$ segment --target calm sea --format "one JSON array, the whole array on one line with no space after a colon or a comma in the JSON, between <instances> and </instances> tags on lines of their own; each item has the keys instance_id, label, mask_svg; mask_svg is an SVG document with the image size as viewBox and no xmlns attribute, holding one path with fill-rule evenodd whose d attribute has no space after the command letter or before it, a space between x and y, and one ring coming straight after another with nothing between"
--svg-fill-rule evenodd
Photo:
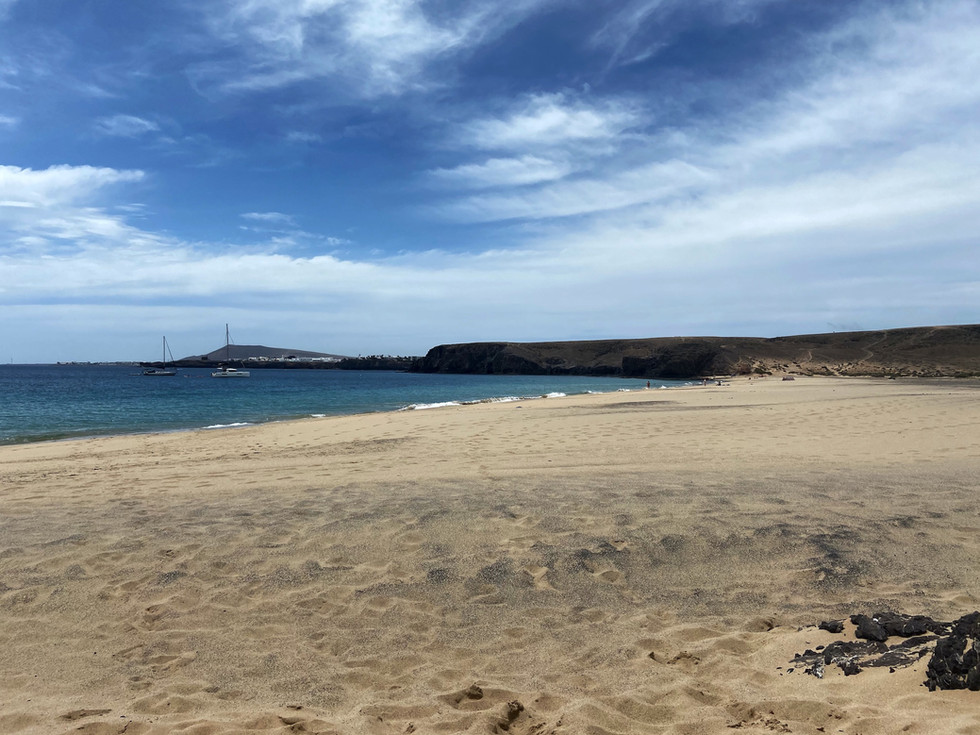
<instances>
[{"instance_id":1,"label":"calm sea","mask_svg":"<svg viewBox=\"0 0 980 735\"><path fill-rule=\"evenodd\" d=\"M252 370L250 379L214 380L206 369L181 369L176 377L144 377L136 367L83 365L0 365L0 444L5 444L106 435L227 427L304 417L427 408L448 404L490 400L529 399L552 395L644 389L646 380L552 376L501 376L424 374L372 371L311 370ZM683 381L653 381L653 387L683 385Z\"/></svg>"}]
</instances>

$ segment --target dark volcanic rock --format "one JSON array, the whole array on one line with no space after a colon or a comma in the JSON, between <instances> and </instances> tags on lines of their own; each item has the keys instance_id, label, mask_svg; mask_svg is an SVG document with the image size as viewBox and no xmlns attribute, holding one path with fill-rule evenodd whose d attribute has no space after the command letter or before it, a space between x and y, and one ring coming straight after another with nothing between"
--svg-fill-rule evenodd
<instances>
[{"instance_id":1,"label":"dark volcanic rock","mask_svg":"<svg viewBox=\"0 0 980 735\"><path fill-rule=\"evenodd\" d=\"M975 612L961 618L953 624L952 634L938 642L927 669L927 685L931 692L940 689L968 689L972 691L980 691L980 612Z\"/></svg>"},{"instance_id":2,"label":"dark volcanic rock","mask_svg":"<svg viewBox=\"0 0 980 735\"><path fill-rule=\"evenodd\" d=\"M928 632L937 633L949 633L949 623L939 623L926 616L910 616L892 612L878 612L873 615L874 620L884 629L887 634L905 637L922 635Z\"/></svg>"},{"instance_id":3,"label":"dark volcanic rock","mask_svg":"<svg viewBox=\"0 0 980 735\"><path fill-rule=\"evenodd\" d=\"M624 356L622 360L622 373L624 377L657 377L665 379L684 379L698 376L726 374L732 372L733 360L719 346L703 341L698 340L654 349L648 357L638 357Z\"/></svg>"},{"instance_id":4,"label":"dark volcanic rock","mask_svg":"<svg viewBox=\"0 0 980 735\"><path fill-rule=\"evenodd\" d=\"M873 641L883 642L888 639L888 634L882 626L874 619L862 614L851 616L851 621L856 627L855 636L861 638Z\"/></svg>"},{"instance_id":5,"label":"dark volcanic rock","mask_svg":"<svg viewBox=\"0 0 980 735\"><path fill-rule=\"evenodd\" d=\"M962 617L953 623L952 635L967 637L975 639L980 638L980 612L976 611Z\"/></svg>"},{"instance_id":6,"label":"dark volcanic rock","mask_svg":"<svg viewBox=\"0 0 980 735\"><path fill-rule=\"evenodd\" d=\"M851 621L856 627L855 636L865 640L832 642L820 652L809 650L795 656L792 662L804 668L805 672L823 679L825 666L836 665L848 676L858 674L863 668L887 666L892 669L909 666L931 652L932 656L928 664L926 684L931 691L938 689L967 689L980 692L980 610L952 622L941 622L925 616L911 616L893 612L879 612L871 616L860 614L851 616ZM838 634L843 628L841 621L824 621L818 627ZM886 642L891 635L905 638L901 642L889 646Z\"/></svg>"},{"instance_id":7,"label":"dark volcanic rock","mask_svg":"<svg viewBox=\"0 0 980 735\"><path fill-rule=\"evenodd\" d=\"M835 620L833 621L824 621L819 624L818 628L834 634L839 634L843 632L844 626L842 620Z\"/></svg>"},{"instance_id":8,"label":"dark volcanic rock","mask_svg":"<svg viewBox=\"0 0 980 735\"><path fill-rule=\"evenodd\" d=\"M456 345L441 345L432 349L412 367L415 372L465 373L480 374L546 374L550 372L547 367L519 354L506 343L475 343Z\"/></svg>"}]
</instances>

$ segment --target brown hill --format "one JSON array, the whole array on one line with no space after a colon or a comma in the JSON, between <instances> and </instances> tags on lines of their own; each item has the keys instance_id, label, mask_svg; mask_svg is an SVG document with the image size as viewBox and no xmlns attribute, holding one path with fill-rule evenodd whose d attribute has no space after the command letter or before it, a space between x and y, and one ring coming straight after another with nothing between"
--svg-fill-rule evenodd
<instances>
[{"instance_id":1,"label":"brown hill","mask_svg":"<svg viewBox=\"0 0 980 735\"><path fill-rule=\"evenodd\" d=\"M761 338L743 337L673 337L642 339L525 343L474 343L436 346L412 368L419 372L505 374L560 374L663 378L693 378L712 375L789 373L839 375L944 377L980 376L980 325L958 325Z\"/></svg>"},{"instance_id":2,"label":"brown hill","mask_svg":"<svg viewBox=\"0 0 980 735\"><path fill-rule=\"evenodd\" d=\"M237 361L268 359L274 360L297 359L305 360L316 359L342 359L343 356L304 350L300 350L259 345L243 345L231 344L226 346L222 346L204 355L186 357L182 361L202 361L206 362Z\"/></svg>"}]
</instances>

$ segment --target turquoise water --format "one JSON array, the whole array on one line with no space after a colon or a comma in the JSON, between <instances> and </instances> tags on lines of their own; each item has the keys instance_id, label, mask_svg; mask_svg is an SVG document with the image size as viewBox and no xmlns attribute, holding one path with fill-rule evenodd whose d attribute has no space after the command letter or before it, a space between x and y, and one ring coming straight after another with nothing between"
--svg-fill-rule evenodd
<instances>
[{"instance_id":1,"label":"turquoise water","mask_svg":"<svg viewBox=\"0 0 980 735\"><path fill-rule=\"evenodd\" d=\"M321 415L341 415L429 407L442 404L513 398L536 398L547 395L644 389L646 380L552 376L503 376L424 374L372 371L311 370L252 370L250 379L214 380L206 369L181 369L176 377L143 377L139 368L124 366L71 365L0 365L0 444L107 435L223 427ZM683 385L683 381L653 381L653 387Z\"/></svg>"}]
</instances>

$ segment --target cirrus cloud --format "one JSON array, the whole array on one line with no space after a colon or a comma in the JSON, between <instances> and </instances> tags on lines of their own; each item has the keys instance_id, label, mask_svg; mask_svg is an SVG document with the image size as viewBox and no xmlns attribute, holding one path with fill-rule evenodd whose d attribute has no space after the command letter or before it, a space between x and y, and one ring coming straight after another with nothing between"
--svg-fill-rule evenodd
<instances>
[{"instance_id":1,"label":"cirrus cloud","mask_svg":"<svg viewBox=\"0 0 980 735\"><path fill-rule=\"evenodd\" d=\"M118 114L113 116L102 118L96 121L95 128L102 135L117 137L136 138L146 134L160 131L160 126L156 122L136 116L123 114Z\"/></svg>"},{"instance_id":2,"label":"cirrus cloud","mask_svg":"<svg viewBox=\"0 0 980 735\"><path fill-rule=\"evenodd\" d=\"M242 2L226 0L202 8L210 32L236 51L236 60L203 62L189 70L200 87L223 93L245 93L274 89L310 80L330 80L352 97L372 98L442 85L435 77L426 73L428 65L447 55L464 53L487 42L517 23L551 4L551 0L516 0L501 7L471 0L459 3L449 12L438 12L432 5L416 0L254 0Z\"/></svg>"}]
</instances>

